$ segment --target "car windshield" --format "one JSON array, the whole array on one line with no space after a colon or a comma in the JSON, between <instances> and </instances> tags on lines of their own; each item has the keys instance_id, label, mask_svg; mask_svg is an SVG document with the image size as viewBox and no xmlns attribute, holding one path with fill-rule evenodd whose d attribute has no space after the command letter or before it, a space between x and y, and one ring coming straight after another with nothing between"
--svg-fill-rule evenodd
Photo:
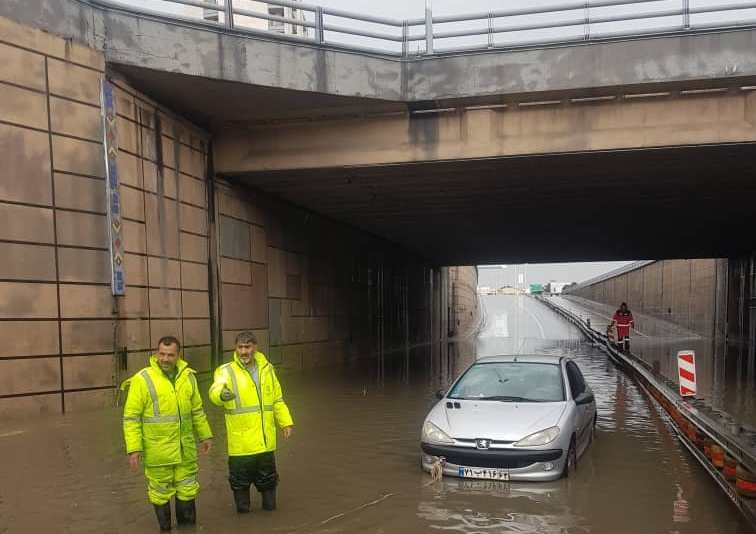
<instances>
[{"instance_id":1,"label":"car windshield","mask_svg":"<svg viewBox=\"0 0 756 534\"><path fill-rule=\"evenodd\" d=\"M564 391L561 368L558 364L513 362L501 362L499 363L483 363L472 366L455 385L449 394L449 398L472 400L485 400L509 402L553 402L564 401Z\"/></svg>"}]
</instances>

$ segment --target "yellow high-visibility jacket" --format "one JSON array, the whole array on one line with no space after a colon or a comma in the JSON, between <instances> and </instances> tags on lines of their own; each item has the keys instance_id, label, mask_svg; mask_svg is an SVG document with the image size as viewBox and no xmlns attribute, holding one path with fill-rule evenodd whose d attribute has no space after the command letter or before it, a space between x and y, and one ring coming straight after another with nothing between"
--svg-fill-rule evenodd
<instances>
[{"instance_id":1,"label":"yellow high-visibility jacket","mask_svg":"<svg viewBox=\"0 0 756 534\"><path fill-rule=\"evenodd\" d=\"M195 438L195 430L200 441L211 438L212 434L203 406L194 370L189 367L186 361L180 359L177 364L177 373L174 382L159 368L155 354L150 359L150 365L137 373L121 385L122 390L128 385L129 389L123 416L123 428L127 454L138 451L143 452L143 461L146 466L159 466L172 465L197 460L197 448Z\"/></svg>"},{"instance_id":2,"label":"yellow high-visibility jacket","mask_svg":"<svg viewBox=\"0 0 756 534\"><path fill-rule=\"evenodd\" d=\"M214 404L225 407L225 420L226 424L229 456L241 456L273 451L276 449L276 424L281 428L293 425L293 421L288 408L283 399L282 390L274 369L263 353L257 352L253 355L257 365L262 398L258 397L257 388L250 373L234 351L232 362L220 366L215 372L214 381L210 389L209 398ZM220 396L224 386L235 394L235 399L224 402Z\"/></svg>"}]
</instances>

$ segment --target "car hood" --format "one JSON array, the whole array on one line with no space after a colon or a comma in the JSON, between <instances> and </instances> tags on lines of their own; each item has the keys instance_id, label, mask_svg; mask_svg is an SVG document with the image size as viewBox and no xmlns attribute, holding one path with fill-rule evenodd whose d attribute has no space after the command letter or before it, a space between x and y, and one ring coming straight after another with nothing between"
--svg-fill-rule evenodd
<instances>
[{"instance_id":1,"label":"car hood","mask_svg":"<svg viewBox=\"0 0 756 534\"><path fill-rule=\"evenodd\" d=\"M439 402L429 416L430 420L439 426L452 437L459 439L467 439L484 438L503 441L517 441L535 432L557 425L566 408L567 402L531 403L503 402L499 401L463 401L458 401L460 408L446 408L446 402Z\"/></svg>"}]
</instances>

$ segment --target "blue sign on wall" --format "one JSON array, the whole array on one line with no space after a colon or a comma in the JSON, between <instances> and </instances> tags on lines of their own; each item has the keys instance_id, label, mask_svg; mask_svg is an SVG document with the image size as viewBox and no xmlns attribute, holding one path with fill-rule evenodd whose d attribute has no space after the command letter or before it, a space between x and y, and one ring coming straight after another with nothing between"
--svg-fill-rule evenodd
<instances>
[{"instance_id":1,"label":"blue sign on wall","mask_svg":"<svg viewBox=\"0 0 756 534\"><path fill-rule=\"evenodd\" d=\"M101 86L101 98L103 122L105 160L106 170L107 220L108 224L112 295L121 296L125 294L125 284L124 261L125 254L123 242L122 231L120 189L117 163L118 149L115 106L113 85L103 78Z\"/></svg>"}]
</instances>

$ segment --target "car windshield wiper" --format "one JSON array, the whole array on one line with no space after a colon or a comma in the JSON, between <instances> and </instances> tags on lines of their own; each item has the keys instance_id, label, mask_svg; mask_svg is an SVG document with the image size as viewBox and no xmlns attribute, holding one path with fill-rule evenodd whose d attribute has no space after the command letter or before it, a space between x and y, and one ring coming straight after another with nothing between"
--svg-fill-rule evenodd
<instances>
[{"instance_id":1,"label":"car windshield wiper","mask_svg":"<svg viewBox=\"0 0 756 534\"><path fill-rule=\"evenodd\" d=\"M532 403L541 402L559 402L561 401L546 399L534 399L517 396L509 396L501 395L499 396L468 397L461 397L451 396L447 399L454 400L465 400L472 401L485 400L505 402L534 402Z\"/></svg>"},{"instance_id":2,"label":"car windshield wiper","mask_svg":"<svg viewBox=\"0 0 756 534\"><path fill-rule=\"evenodd\" d=\"M488 396L486 397L479 397L474 400L488 400L510 402L524 402L528 401L531 402L533 400L518 396Z\"/></svg>"}]
</instances>

